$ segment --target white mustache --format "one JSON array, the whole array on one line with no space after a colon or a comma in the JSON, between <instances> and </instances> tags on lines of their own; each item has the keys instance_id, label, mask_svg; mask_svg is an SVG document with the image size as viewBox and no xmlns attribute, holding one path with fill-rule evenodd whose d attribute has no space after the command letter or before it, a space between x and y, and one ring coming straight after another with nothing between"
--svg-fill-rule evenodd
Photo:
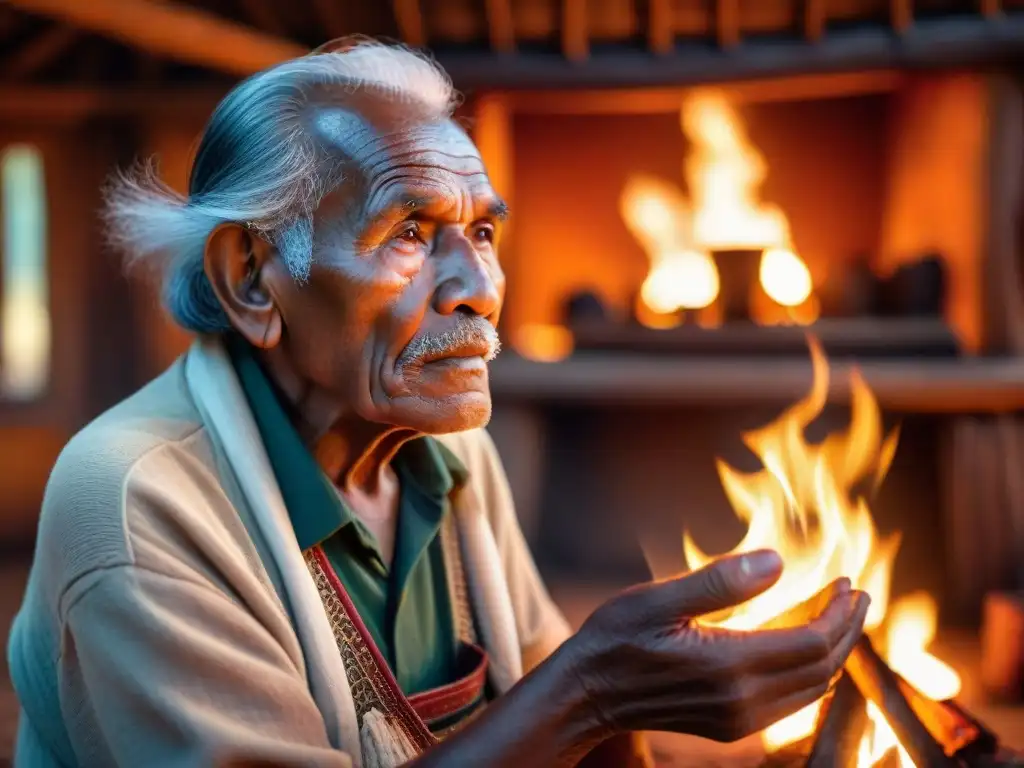
<instances>
[{"instance_id":1,"label":"white mustache","mask_svg":"<svg viewBox=\"0 0 1024 768\"><path fill-rule=\"evenodd\" d=\"M485 347L484 359L489 362L497 356L501 346L497 331L491 323L481 317L468 317L454 328L443 333L417 336L407 345L400 356L398 363L400 367L425 360L447 357L464 350L468 347Z\"/></svg>"}]
</instances>

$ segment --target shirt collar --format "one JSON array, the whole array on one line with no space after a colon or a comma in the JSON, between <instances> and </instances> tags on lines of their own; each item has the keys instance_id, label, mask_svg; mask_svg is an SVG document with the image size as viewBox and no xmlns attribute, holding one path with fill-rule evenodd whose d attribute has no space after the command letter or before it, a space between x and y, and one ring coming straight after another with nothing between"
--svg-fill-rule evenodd
<instances>
[{"instance_id":1,"label":"shirt collar","mask_svg":"<svg viewBox=\"0 0 1024 768\"><path fill-rule=\"evenodd\" d=\"M228 337L226 345L255 421L284 501L300 548L305 550L321 543L345 526L355 521L355 517L317 463L292 424L282 403L282 399L265 373L248 343L233 334ZM426 495L440 500L467 482L468 472L460 460L448 449L433 438L424 437L410 441L399 450L395 460L396 470Z\"/></svg>"}]
</instances>

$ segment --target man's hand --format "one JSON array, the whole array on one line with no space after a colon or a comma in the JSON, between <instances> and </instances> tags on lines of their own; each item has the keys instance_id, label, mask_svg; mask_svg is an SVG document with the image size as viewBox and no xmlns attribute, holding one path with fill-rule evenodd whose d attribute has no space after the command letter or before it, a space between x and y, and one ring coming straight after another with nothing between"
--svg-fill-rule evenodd
<instances>
[{"instance_id":1,"label":"man's hand","mask_svg":"<svg viewBox=\"0 0 1024 768\"><path fill-rule=\"evenodd\" d=\"M607 735L632 730L655 730L685 733L728 742L761 729L824 696L860 636L869 603L867 594L850 590L848 580L842 579L829 586L825 608L806 625L793 628L740 632L699 626L692 619L746 602L777 582L783 566L777 554L765 551L725 558L681 578L641 586L620 594L598 609L567 646L573 669L596 721Z\"/></svg>"},{"instance_id":2,"label":"man's hand","mask_svg":"<svg viewBox=\"0 0 1024 768\"><path fill-rule=\"evenodd\" d=\"M775 552L759 552L721 559L706 568L680 578L642 586L623 592L598 609L577 634L504 696L492 703L475 721L411 764L419 768L454 765L486 765L492 768L520 768L524 765L564 768L576 765L584 755L611 736L631 731L660 730L691 734L723 741L736 740L806 706L825 694L861 634L869 600L865 594L851 591L847 580L839 580L822 593L824 608L816 613L817 601L810 601L793 615L808 622L800 626L745 632L700 627L692 620L746 602L776 583L783 567Z\"/></svg>"}]
</instances>

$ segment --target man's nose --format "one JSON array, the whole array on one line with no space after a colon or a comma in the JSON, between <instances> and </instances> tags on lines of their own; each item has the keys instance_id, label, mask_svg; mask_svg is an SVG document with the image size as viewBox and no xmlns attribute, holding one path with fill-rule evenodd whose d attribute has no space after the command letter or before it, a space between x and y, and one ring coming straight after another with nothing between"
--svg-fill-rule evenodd
<instances>
[{"instance_id":1,"label":"man's nose","mask_svg":"<svg viewBox=\"0 0 1024 768\"><path fill-rule=\"evenodd\" d=\"M434 298L434 308L439 314L449 315L462 311L486 317L493 315L500 309L501 293L498 283L501 279L500 271L496 274L491 270L498 270L496 262L492 267L477 253L472 244L464 235L445 237L433 254L437 267L437 286Z\"/></svg>"}]
</instances>

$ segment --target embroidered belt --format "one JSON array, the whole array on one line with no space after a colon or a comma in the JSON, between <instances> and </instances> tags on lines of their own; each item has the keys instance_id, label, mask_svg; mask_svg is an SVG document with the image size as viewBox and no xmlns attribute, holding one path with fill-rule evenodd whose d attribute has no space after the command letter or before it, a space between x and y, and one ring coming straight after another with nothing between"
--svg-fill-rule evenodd
<instances>
[{"instance_id":1,"label":"embroidered belt","mask_svg":"<svg viewBox=\"0 0 1024 768\"><path fill-rule=\"evenodd\" d=\"M449 513L442 526L441 535L449 587L460 645L456 666L458 678L452 683L406 697L322 549L316 546L306 553L305 559L326 611L344 664L360 727L365 716L373 710L389 714L417 749L424 751L475 717L484 707L488 660L487 653L476 643L476 632L468 599L454 521Z\"/></svg>"}]
</instances>

